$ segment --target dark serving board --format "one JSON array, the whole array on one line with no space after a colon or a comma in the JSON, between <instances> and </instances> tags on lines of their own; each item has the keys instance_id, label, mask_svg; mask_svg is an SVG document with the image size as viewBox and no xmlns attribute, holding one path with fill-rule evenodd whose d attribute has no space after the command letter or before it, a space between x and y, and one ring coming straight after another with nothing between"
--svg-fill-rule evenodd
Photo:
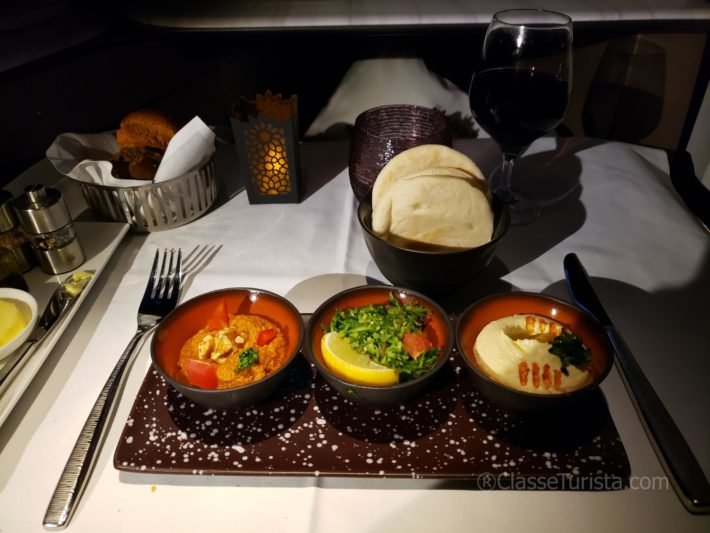
<instances>
[{"instance_id":1,"label":"dark serving board","mask_svg":"<svg viewBox=\"0 0 710 533\"><path fill-rule=\"evenodd\" d=\"M392 477L462 479L480 480L494 475L499 489L504 482L525 479L554 479L561 482L552 488L595 490L626 488L630 471L629 461L600 390L570 411L521 416L498 409L479 394L455 352L424 396L405 405L382 409L359 406L340 396L315 372L302 356L295 360L283 385L270 399L249 409L218 411L196 405L171 388L152 368L147 373L115 450L114 463L116 469L135 472L194 474Z\"/></svg>"}]
</instances>

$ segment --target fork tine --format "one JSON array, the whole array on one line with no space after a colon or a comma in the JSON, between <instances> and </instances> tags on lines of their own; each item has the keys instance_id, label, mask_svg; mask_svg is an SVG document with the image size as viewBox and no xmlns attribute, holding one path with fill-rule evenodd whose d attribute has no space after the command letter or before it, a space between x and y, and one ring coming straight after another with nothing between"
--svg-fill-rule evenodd
<instances>
[{"instance_id":1,"label":"fork tine","mask_svg":"<svg viewBox=\"0 0 710 533\"><path fill-rule=\"evenodd\" d=\"M172 287L174 275L173 268L173 264L175 256L175 249L170 249L169 263L167 269L165 273L164 284L164 288L162 296L166 298L169 298L172 291Z\"/></svg>"},{"instance_id":2,"label":"fork tine","mask_svg":"<svg viewBox=\"0 0 710 533\"><path fill-rule=\"evenodd\" d=\"M145 292L146 295L150 295L150 297L153 297L155 286L157 279L157 269L159 257L159 250L156 250L155 256L149 276L149 280Z\"/></svg>"},{"instance_id":3,"label":"fork tine","mask_svg":"<svg viewBox=\"0 0 710 533\"><path fill-rule=\"evenodd\" d=\"M169 263L167 269L165 273L163 291L161 297L169 299L171 295L173 290L174 278L174 273L173 264L175 256L175 249L170 249Z\"/></svg>"},{"instance_id":4,"label":"fork tine","mask_svg":"<svg viewBox=\"0 0 710 533\"><path fill-rule=\"evenodd\" d=\"M162 253L157 249L154 259L145 293L146 297L153 299L177 300L182 284L182 249L169 249L165 248Z\"/></svg>"},{"instance_id":5,"label":"fork tine","mask_svg":"<svg viewBox=\"0 0 710 533\"><path fill-rule=\"evenodd\" d=\"M171 291L171 298L177 299L181 288L182 280L182 272L181 268L182 258L182 253L181 249L178 249L175 269Z\"/></svg>"},{"instance_id":6,"label":"fork tine","mask_svg":"<svg viewBox=\"0 0 710 533\"><path fill-rule=\"evenodd\" d=\"M164 293L165 288L166 272L166 266L168 255L168 250L164 249L161 262L159 273L157 277L156 284L154 291L152 295L153 298L162 298Z\"/></svg>"}]
</instances>

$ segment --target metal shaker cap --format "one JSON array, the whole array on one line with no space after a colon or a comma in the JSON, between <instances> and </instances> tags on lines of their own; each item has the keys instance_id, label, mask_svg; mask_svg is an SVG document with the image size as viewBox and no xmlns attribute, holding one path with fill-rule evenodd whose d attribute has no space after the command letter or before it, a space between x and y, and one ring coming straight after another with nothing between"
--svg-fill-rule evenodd
<instances>
[{"instance_id":1,"label":"metal shaker cap","mask_svg":"<svg viewBox=\"0 0 710 533\"><path fill-rule=\"evenodd\" d=\"M41 184L33 184L27 186L24 193L16 198L14 202L15 210L22 226L27 233L38 234L51 232L63 227L73 221L63 201L62 195L59 190L47 187Z\"/></svg>"},{"instance_id":2,"label":"metal shaker cap","mask_svg":"<svg viewBox=\"0 0 710 533\"><path fill-rule=\"evenodd\" d=\"M18 222L13 208L12 201L13 195L8 191L4 190L0 190L0 232L5 232L10 230L17 226Z\"/></svg>"}]
</instances>

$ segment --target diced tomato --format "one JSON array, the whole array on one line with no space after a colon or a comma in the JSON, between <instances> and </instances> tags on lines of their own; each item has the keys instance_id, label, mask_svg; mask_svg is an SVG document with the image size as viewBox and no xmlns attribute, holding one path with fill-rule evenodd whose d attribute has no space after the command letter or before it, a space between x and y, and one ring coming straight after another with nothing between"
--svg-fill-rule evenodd
<instances>
[{"instance_id":1,"label":"diced tomato","mask_svg":"<svg viewBox=\"0 0 710 533\"><path fill-rule=\"evenodd\" d=\"M184 361L183 367L186 373L189 384L198 387L205 389L218 389L218 380L215 366L209 362L192 359L188 359Z\"/></svg>"},{"instance_id":2,"label":"diced tomato","mask_svg":"<svg viewBox=\"0 0 710 533\"><path fill-rule=\"evenodd\" d=\"M413 359L417 359L421 354L434 346L426 333L422 332L410 333L412 332L405 332L402 339L404 347L407 352Z\"/></svg>"},{"instance_id":3,"label":"diced tomato","mask_svg":"<svg viewBox=\"0 0 710 533\"><path fill-rule=\"evenodd\" d=\"M256 342L258 346L263 346L269 344L276 336L276 329L267 329L260 331Z\"/></svg>"},{"instance_id":4,"label":"diced tomato","mask_svg":"<svg viewBox=\"0 0 710 533\"><path fill-rule=\"evenodd\" d=\"M229 320L226 302L223 298L214 310L212 315L208 321L206 327L211 330L219 330L224 328L228 326Z\"/></svg>"},{"instance_id":5,"label":"diced tomato","mask_svg":"<svg viewBox=\"0 0 710 533\"><path fill-rule=\"evenodd\" d=\"M425 325L422 330L426 335L432 344L432 346L438 346L439 344L436 331L432 325L430 320L426 320Z\"/></svg>"}]
</instances>

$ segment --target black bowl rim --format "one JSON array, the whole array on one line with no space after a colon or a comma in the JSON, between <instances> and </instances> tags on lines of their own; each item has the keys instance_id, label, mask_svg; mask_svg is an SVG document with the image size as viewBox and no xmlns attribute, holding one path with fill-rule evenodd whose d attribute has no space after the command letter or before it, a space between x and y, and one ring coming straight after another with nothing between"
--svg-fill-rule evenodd
<instances>
[{"instance_id":1,"label":"black bowl rim","mask_svg":"<svg viewBox=\"0 0 710 533\"><path fill-rule=\"evenodd\" d=\"M493 236L488 242L476 247L457 250L421 250L399 246L379 236L365 223L363 211L365 210L366 204L369 205L369 212L372 213L372 207L371 192L359 200L357 210L357 217L361 227L365 231L374 239L394 249L413 254L419 254L423 256L451 256L464 255L470 253L475 250L483 250L487 248L494 247L507 233L511 224L511 216L510 205L501 201L494 197L493 203L494 215L494 221L496 208L500 209L500 213L498 223L494 228Z\"/></svg>"},{"instance_id":2,"label":"black bowl rim","mask_svg":"<svg viewBox=\"0 0 710 533\"><path fill-rule=\"evenodd\" d=\"M303 344L303 348L309 359L323 375L347 387L355 387L365 391L373 391L376 395L378 391L383 391L403 390L430 378L441 369L450 357L455 341L454 337L455 332L449 316L441 306L429 297L414 290L396 286L384 285L362 285L340 291L323 302L312 314L306 326L306 340ZM358 384L343 379L331 372L326 366L321 364L316 356L312 353L311 344L312 333L315 327L317 317L335 301L350 293L373 289L389 292L402 292L425 301L435 309L443 318L449 333L449 338L436 364L430 371L415 379L385 387Z\"/></svg>"},{"instance_id":3,"label":"black bowl rim","mask_svg":"<svg viewBox=\"0 0 710 533\"><path fill-rule=\"evenodd\" d=\"M215 290L203 293L183 302L167 315L158 325L153 335L150 348L150 354L153 367L157 369L161 376L176 389L182 389L202 395L215 396L228 394L263 386L267 382L277 378L293 361L302 349L305 332L302 316L296 307L288 300L282 296L267 290L248 287L234 287ZM299 318L299 338L296 347L287 360L277 371L257 381L245 385L223 389L204 389L186 384L176 380L163 369L156 359L155 350L159 331L172 315L178 312L181 307L195 300L216 294L236 291L252 293L256 292L276 299Z\"/></svg>"},{"instance_id":4,"label":"black bowl rim","mask_svg":"<svg viewBox=\"0 0 710 533\"><path fill-rule=\"evenodd\" d=\"M570 302L565 301L559 298L539 293L528 291L514 291L503 293L497 293L478 299L465 308L456 318L455 327L455 337L456 347L465 365L470 369L474 371L477 376L489 383L518 396L538 400L545 399L554 400L575 397L592 391L599 387L610 372L614 361L614 352L610 342L607 337L602 335L602 341L607 347L609 354L608 361L596 380L580 388L572 391L553 394L540 394L517 390L492 379L484 373L472 362L466 356L460 341L460 333L464 319L478 306L490 300L499 299L515 296L522 296L535 297L570 308L587 317L590 321L598 326L601 334L603 328L596 319L581 308Z\"/></svg>"}]
</instances>

